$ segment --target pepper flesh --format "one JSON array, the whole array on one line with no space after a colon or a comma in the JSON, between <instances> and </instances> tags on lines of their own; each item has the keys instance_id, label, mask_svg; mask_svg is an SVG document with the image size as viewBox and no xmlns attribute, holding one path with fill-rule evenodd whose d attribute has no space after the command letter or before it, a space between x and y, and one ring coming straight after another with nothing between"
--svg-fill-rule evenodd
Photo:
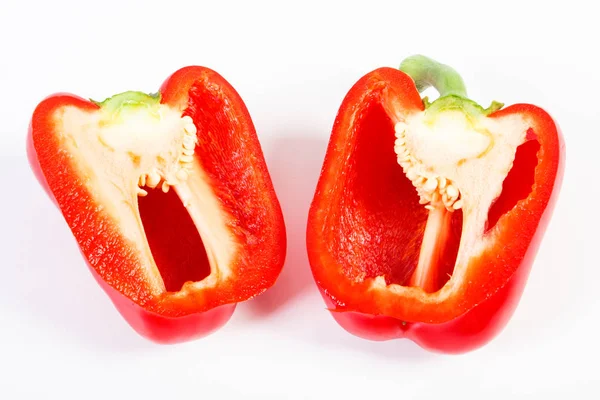
<instances>
[{"instance_id":1,"label":"pepper flesh","mask_svg":"<svg viewBox=\"0 0 600 400\"><path fill-rule=\"evenodd\" d=\"M551 214L561 184L564 158L563 138L551 117L539 107L520 103L500 110L496 103L487 111L465 98L464 87L443 88L440 98L432 103L421 99L417 87L426 88L422 80L390 68L380 68L366 75L356 83L344 99L337 116L308 219L307 246L313 275L335 319L347 330L361 337L378 340L406 337L431 350L456 353L474 349L488 342L506 324L518 302L536 252ZM494 184L500 187L499 193L489 192L485 173L470 182L471 175L460 176L458 162L446 170L440 166L454 149L442 144L448 136L440 136L431 144L415 143L412 150L431 155L426 173L446 171L459 181L456 199L461 198L458 208L440 201L435 208L419 197L428 180L409 175L406 166L407 153L399 149L397 126L431 113L436 119L450 109L456 110L485 124L501 123L508 128L519 126L505 121L517 119L524 124L512 151L512 161ZM484 167L492 171L500 164L497 158ZM466 151L474 147L458 144L455 150Z\"/></svg>"},{"instance_id":2,"label":"pepper flesh","mask_svg":"<svg viewBox=\"0 0 600 400\"><path fill-rule=\"evenodd\" d=\"M93 275L131 326L140 334L158 343L175 343L203 336L216 330L228 321L238 303L260 294L273 285L281 270L285 256L285 229L281 211L250 116L239 94L216 72L204 67L186 67L177 71L164 82L158 94L152 97L131 91L98 104L69 94L53 95L42 101L34 110L27 142L28 157L36 177L61 211L74 236Z\"/></svg>"}]
</instances>

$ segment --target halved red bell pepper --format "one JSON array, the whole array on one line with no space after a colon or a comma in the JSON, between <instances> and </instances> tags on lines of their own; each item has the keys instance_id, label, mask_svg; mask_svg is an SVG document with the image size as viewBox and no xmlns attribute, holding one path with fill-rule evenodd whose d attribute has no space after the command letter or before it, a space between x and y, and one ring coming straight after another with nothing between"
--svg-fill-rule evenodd
<instances>
[{"instance_id":1,"label":"halved red bell pepper","mask_svg":"<svg viewBox=\"0 0 600 400\"><path fill-rule=\"evenodd\" d=\"M367 74L356 83L346 96L337 115L308 220L307 243L310 263L315 280L333 316L341 326L353 334L372 340L384 340L406 337L431 350L452 353L465 352L479 347L491 340L507 323L520 297L541 239L550 218L562 180L565 153L562 137L553 119L541 108L527 104L517 104L506 108L495 102L486 110L467 98L463 81L453 69L422 56L413 56L403 62L400 69L381 68ZM441 94L433 103L419 94L431 85Z\"/></svg>"},{"instance_id":2,"label":"halved red bell pepper","mask_svg":"<svg viewBox=\"0 0 600 400\"><path fill-rule=\"evenodd\" d=\"M28 138L28 156L37 178L60 209L95 277L124 317L138 333L156 342L173 343L200 337L216 330L228 321L237 303L258 295L273 285L283 267L286 245L284 221L251 118L240 96L224 78L210 69L194 66L180 69L166 80L157 94L149 95L138 92L125 92L101 102L88 101L69 94L57 94L44 99L34 111Z\"/></svg>"}]
</instances>

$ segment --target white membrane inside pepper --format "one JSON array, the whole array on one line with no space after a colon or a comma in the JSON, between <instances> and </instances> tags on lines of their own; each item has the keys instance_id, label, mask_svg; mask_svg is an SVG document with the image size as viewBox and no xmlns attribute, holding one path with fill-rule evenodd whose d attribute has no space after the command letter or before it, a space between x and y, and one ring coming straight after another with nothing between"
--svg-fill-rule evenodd
<instances>
[{"instance_id":1,"label":"white membrane inside pepper","mask_svg":"<svg viewBox=\"0 0 600 400\"><path fill-rule=\"evenodd\" d=\"M104 208L118 225L123 235L137 246L142 256L146 274L157 292L165 292L165 287L151 252L144 230L138 207L138 195L143 196L150 190L161 190L165 192L173 187L190 215L203 241L211 267L211 274L201 282L191 283L192 287L205 286L229 275L229 266L236 247L235 241L228 229L228 216L217 199L200 164L193 156L196 142L196 129L191 118L181 116L181 112L161 104L150 109L141 107L130 110L121 118L108 115L100 111L85 111L75 107L64 107L56 111L55 117L66 147L79 171L82 179L99 206ZM184 285L184 291L190 285Z\"/></svg>"},{"instance_id":2,"label":"white membrane inside pepper","mask_svg":"<svg viewBox=\"0 0 600 400\"><path fill-rule=\"evenodd\" d=\"M458 110L440 111L433 117L425 111L404 117L399 115L395 122L396 138L395 149L399 163L419 194L421 204L432 211L434 207L445 207L450 213L462 208L463 214L463 226L459 249L453 275L442 290L426 297L425 301L435 302L448 295L453 287L460 285L468 260L485 249L489 239L484 233L488 212L493 202L501 193L503 182L512 167L517 147L524 143L529 125L522 116L508 116L497 118L489 118L483 115L477 118L470 117ZM385 288L409 295L421 289L393 284L388 286L383 277L377 277L373 283L373 288Z\"/></svg>"}]
</instances>

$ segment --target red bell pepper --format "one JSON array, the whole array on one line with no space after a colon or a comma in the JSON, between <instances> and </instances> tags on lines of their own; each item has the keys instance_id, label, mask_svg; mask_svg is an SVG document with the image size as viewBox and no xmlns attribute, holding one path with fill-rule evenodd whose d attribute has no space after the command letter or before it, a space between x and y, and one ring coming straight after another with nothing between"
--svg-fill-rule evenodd
<instances>
[{"instance_id":1,"label":"red bell pepper","mask_svg":"<svg viewBox=\"0 0 600 400\"><path fill-rule=\"evenodd\" d=\"M467 98L463 81L453 69L422 56L413 56L403 62L400 69L380 68L367 74L355 84L346 96L337 115L308 220L307 243L312 273L333 316L341 326L351 333L372 340L407 338L432 351L455 353L470 351L487 343L505 326L518 302L561 186L565 153L562 136L552 118L543 109L527 104L518 104L502 109L503 105L495 102L487 110ZM433 103L418 93L432 86L440 93Z\"/></svg>"},{"instance_id":2,"label":"red bell pepper","mask_svg":"<svg viewBox=\"0 0 600 400\"><path fill-rule=\"evenodd\" d=\"M125 92L101 102L88 101L69 94L57 94L44 99L33 112L28 139L28 157L37 178L60 209L95 277L124 317L138 333L158 343L174 343L206 335L224 325L233 313L236 304L260 294L274 284L282 268L285 256L286 240L283 217L251 118L240 96L226 80L214 71L201 67L186 67L177 71L166 80L157 94L149 95L138 92Z\"/></svg>"}]
</instances>

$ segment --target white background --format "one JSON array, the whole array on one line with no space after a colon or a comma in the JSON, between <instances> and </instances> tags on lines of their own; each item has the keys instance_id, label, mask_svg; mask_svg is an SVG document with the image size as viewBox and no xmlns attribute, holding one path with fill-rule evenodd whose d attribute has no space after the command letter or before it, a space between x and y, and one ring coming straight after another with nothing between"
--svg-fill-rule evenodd
<instances>
[{"instance_id":1,"label":"white background","mask_svg":"<svg viewBox=\"0 0 600 400\"><path fill-rule=\"evenodd\" d=\"M29 1L1 0L0 5L0 142L2 192L0 196L0 398L161 398L247 399L454 398L562 397L599 398L599 291L600 287L598 185L599 101L598 13L585 1L552 2L366 1L356 5L318 1L245 3L160 1ZM511 322L498 338L482 349L462 356L444 356L428 353L407 340L371 343L348 335L327 313L310 276L304 245L305 221L334 117L345 93L364 74L380 66L396 67L404 57L419 52L453 66L463 75L471 98L487 106L491 100L534 103L548 110L562 127L567 145L566 173L562 193L520 304ZM126 90L154 91L175 69L192 64L208 66L222 74L242 95L254 120L286 219L289 243L287 263L278 283L264 295L240 305L228 325L210 337L176 346L159 346L142 339L127 325L92 278L63 219L35 182L25 159L25 137L31 113L38 102L49 94L63 90L98 100Z\"/></svg>"}]
</instances>

